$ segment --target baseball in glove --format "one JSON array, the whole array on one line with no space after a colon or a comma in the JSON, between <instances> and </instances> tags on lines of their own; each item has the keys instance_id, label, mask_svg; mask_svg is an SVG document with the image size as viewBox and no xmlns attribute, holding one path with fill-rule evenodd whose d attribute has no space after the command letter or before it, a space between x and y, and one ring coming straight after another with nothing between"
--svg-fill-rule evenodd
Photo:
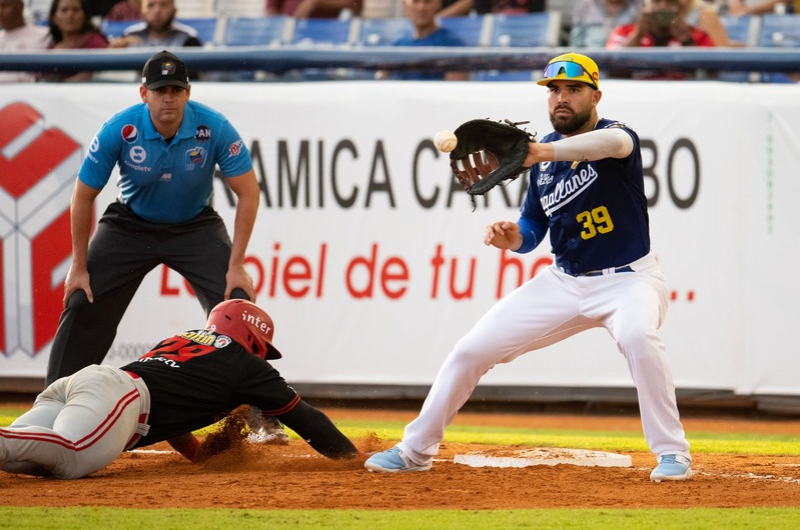
<instances>
[{"instance_id":1,"label":"baseball in glove","mask_svg":"<svg viewBox=\"0 0 800 530\"><path fill-rule=\"evenodd\" d=\"M505 180L513 180L529 169L522 166L528 153L528 143L535 140L535 135L518 127L529 122L494 121L487 119L478 119L464 122L454 132L457 138L456 148L450 153L450 167L469 195L482 195Z\"/></svg>"}]
</instances>

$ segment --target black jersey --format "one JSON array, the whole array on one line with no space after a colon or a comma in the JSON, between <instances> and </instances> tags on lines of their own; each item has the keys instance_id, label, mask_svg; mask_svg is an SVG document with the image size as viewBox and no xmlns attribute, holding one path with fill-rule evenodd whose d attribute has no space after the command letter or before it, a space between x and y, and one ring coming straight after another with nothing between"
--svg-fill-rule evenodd
<instances>
[{"instance_id":1,"label":"black jersey","mask_svg":"<svg viewBox=\"0 0 800 530\"><path fill-rule=\"evenodd\" d=\"M151 403L149 421L150 429L148 434L140 440L137 446L149 445L211 425L240 405L247 404L257 407L265 414L278 415L287 412L297 405L300 398L275 369L266 361L246 351L229 337L204 330L186 331L164 340L138 360L121 368L142 378L150 393Z\"/></svg>"}]
</instances>

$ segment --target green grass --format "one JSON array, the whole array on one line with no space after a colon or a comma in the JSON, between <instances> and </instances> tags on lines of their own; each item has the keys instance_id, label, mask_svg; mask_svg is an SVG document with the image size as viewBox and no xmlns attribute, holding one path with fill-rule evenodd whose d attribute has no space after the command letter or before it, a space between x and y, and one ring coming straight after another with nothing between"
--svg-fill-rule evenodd
<instances>
[{"instance_id":1,"label":"green grass","mask_svg":"<svg viewBox=\"0 0 800 530\"><path fill-rule=\"evenodd\" d=\"M460 443L475 443L493 445L512 445L556 447L614 451L649 451L646 442L641 432L531 429L461 425L452 425L447 428L445 441ZM693 453L714 453L784 455L800 455L800 436L733 433L712 433L688 432ZM361 421L339 420L337 424L343 432L354 438L364 437L370 432L385 440L398 440L402 438L404 424L399 422Z\"/></svg>"},{"instance_id":2,"label":"green grass","mask_svg":"<svg viewBox=\"0 0 800 530\"><path fill-rule=\"evenodd\" d=\"M644 510L582 509L493 510L489 511L439 510L386 511L382 510L238 510L220 509L198 510L174 509L150 510L106 508L10 508L0 508L0 528L55 530L124 529L189 529L196 530L232 528L239 530L271 528L299 530L324 529L346 530L352 529L387 530L437 530L588 529L607 530L644 529L746 529L795 530L800 520L800 509L753 508L733 509L648 509Z\"/></svg>"},{"instance_id":3,"label":"green grass","mask_svg":"<svg viewBox=\"0 0 800 530\"><path fill-rule=\"evenodd\" d=\"M596 529L622 530L629 529L748 529L793 530L800 527L800 508L658 509L558 509L469 511L465 510L411 510L395 511L373 510L204 510L170 509L149 510L87 507L53 508L0 507L0 528L79 530L143 529L150 530L190 528L194 530L229 528L240 530L268 528L314 529L429 530ZM499 445L527 445L619 451L648 451L641 432L528 429L476 426L457 424L447 428L445 441ZM800 437L762 434L691 432L689 437L694 452L741 453L800 455ZM335 422L351 439L374 435L389 441L400 440L405 423L393 421L342 420ZM0 426L7 425L27 409L0 408Z\"/></svg>"}]
</instances>

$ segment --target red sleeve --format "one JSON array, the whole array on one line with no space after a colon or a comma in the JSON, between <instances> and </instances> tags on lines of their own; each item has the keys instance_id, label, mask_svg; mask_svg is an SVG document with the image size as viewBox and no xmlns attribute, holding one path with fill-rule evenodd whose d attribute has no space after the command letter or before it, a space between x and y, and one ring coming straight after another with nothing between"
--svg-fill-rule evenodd
<instances>
[{"instance_id":1,"label":"red sleeve","mask_svg":"<svg viewBox=\"0 0 800 530\"><path fill-rule=\"evenodd\" d=\"M693 27L692 32L692 36L696 46L701 47L714 47L715 45L712 38L708 34L701 30Z\"/></svg>"},{"instance_id":2,"label":"red sleeve","mask_svg":"<svg viewBox=\"0 0 800 530\"><path fill-rule=\"evenodd\" d=\"M627 41L630 35L635 30L635 24L624 24L626 25L617 26L610 34L605 46L607 48L616 48L623 47Z\"/></svg>"}]
</instances>

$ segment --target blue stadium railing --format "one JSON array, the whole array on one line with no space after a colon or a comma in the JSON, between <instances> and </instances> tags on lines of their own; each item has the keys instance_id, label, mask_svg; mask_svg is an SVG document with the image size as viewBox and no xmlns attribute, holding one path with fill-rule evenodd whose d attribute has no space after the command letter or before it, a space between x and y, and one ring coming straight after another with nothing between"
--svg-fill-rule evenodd
<instances>
[{"instance_id":1,"label":"blue stadium railing","mask_svg":"<svg viewBox=\"0 0 800 530\"><path fill-rule=\"evenodd\" d=\"M412 48L382 47L333 48L248 46L232 48L182 48L179 55L195 70L206 71L257 70L279 74L298 69L313 68L338 68L395 70L468 71L491 70L540 70L552 56L571 50L564 48L459 48L425 47ZM650 70L660 68L690 72L713 71L800 72L800 52L800 48L710 48L586 49L581 51L593 57L605 69L620 71ZM156 49L136 48L128 49L21 52L0 54L0 71L96 71L139 70Z\"/></svg>"}]
</instances>

